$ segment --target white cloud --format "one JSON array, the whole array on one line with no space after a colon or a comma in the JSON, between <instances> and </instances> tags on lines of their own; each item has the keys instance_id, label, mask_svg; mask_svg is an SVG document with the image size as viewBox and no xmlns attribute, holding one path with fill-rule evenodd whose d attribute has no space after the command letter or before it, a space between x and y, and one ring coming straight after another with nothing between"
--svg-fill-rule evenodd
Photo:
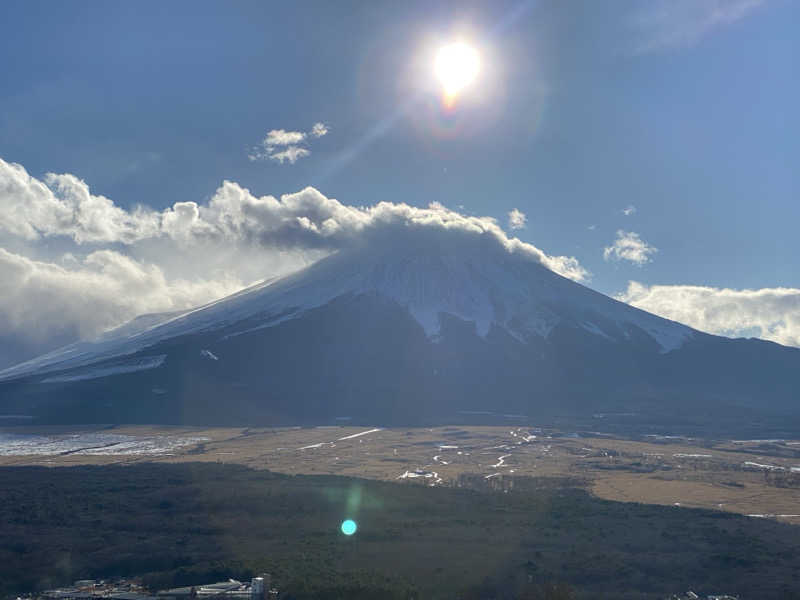
<instances>
[{"instance_id":1,"label":"white cloud","mask_svg":"<svg viewBox=\"0 0 800 600\"><path fill-rule=\"evenodd\" d=\"M71 261L68 267L51 262L36 261L0 248L0 279L3 283L3 292L0 296L0 333L15 332L21 336L38 342L67 333L84 338L94 337L103 331L125 322L141 314L186 309L234 292L242 287L242 282L233 278L217 280L168 280L158 265L142 263L113 250L100 250L90 253L80 262Z\"/></svg>"},{"instance_id":2,"label":"white cloud","mask_svg":"<svg viewBox=\"0 0 800 600\"><path fill-rule=\"evenodd\" d=\"M288 162L293 165L299 159L310 155L310 150L296 146L289 146L282 150L273 152L268 156L272 160L281 163Z\"/></svg>"},{"instance_id":3,"label":"white cloud","mask_svg":"<svg viewBox=\"0 0 800 600\"><path fill-rule=\"evenodd\" d=\"M631 204L622 210L622 212L625 216L629 216L636 213L637 212L637 208L633 205Z\"/></svg>"},{"instance_id":4,"label":"white cloud","mask_svg":"<svg viewBox=\"0 0 800 600\"><path fill-rule=\"evenodd\" d=\"M127 211L115 206L112 201L102 196L90 194L86 184L72 175L47 174L43 182L29 176L23 167L0 159L0 228L29 240L37 239L43 235L68 235L78 242L130 242L154 235L158 230L158 216L152 211L141 209Z\"/></svg>"},{"instance_id":5,"label":"white cloud","mask_svg":"<svg viewBox=\"0 0 800 600\"><path fill-rule=\"evenodd\" d=\"M90 337L145 312L176 310L214 300L267 277L281 274L333 252L367 244L419 244L432 236L455 241L481 239L508 252L522 255L574 280L585 280L589 274L574 257L548 255L534 246L511 237L491 218L464 215L435 203L426 208L386 202L364 207L343 204L310 187L280 197L256 196L236 183L225 181L206 203L178 202L163 210L141 207L129 211L105 197L94 195L86 183L71 175L46 175L42 181L29 175L22 166L0 160L0 283L0 340L13 336L45 340L68 334Z\"/></svg>"},{"instance_id":6,"label":"white cloud","mask_svg":"<svg viewBox=\"0 0 800 600\"><path fill-rule=\"evenodd\" d=\"M281 146L296 145L306 139L306 133L295 131L288 131L281 129L269 131L262 142L264 146Z\"/></svg>"},{"instance_id":7,"label":"white cloud","mask_svg":"<svg viewBox=\"0 0 800 600\"><path fill-rule=\"evenodd\" d=\"M300 144L307 144L309 136L313 138L320 138L328 133L328 128L323 122L316 122L309 132L295 131L287 131L283 129L277 129L269 131L258 147L253 148L248 157L250 161L269 160L282 164L286 162L293 164L302 158L309 156L311 153L309 149Z\"/></svg>"},{"instance_id":8,"label":"white cloud","mask_svg":"<svg viewBox=\"0 0 800 600\"><path fill-rule=\"evenodd\" d=\"M184 245L213 242L248 243L270 248L337 250L392 234L412 235L416 232L433 230L492 237L510 252L524 253L552 269L578 280L585 278L586 272L571 258L549 256L534 246L509 237L492 218L468 216L433 202L428 208L414 207L404 203L382 202L368 207L345 205L311 187L277 198L268 195L259 197L234 182L225 181L206 204L179 202L161 211L140 207L132 211L118 207L109 199L91 194L87 184L71 175L47 175L46 179L55 189L28 175L22 166L0 160L0 230L30 239L61 236L71 238L76 244L101 243L120 243L137 247L145 241L164 239ZM48 211L55 205L63 214L53 222ZM14 209L23 205L29 210L20 212ZM12 179L15 185L6 184L6 179Z\"/></svg>"},{"instance_id":9,"label":"white cloud","mask_svg":"<svg viewBox=\"0 0 800 600\"><path fill-rule=\"evenodd\" d=\"M321 122L316 122L313 126L309 134L314 137L319 138L324 136L328 133L329 129L325 124Z\"/></svg>"},{"instance_id":10,"label":"white cloud","mask_svg":"<svg viewBox=\"0 0 800 600\"><path fill-rule=\"evenodd\" d=\"M618 230L616 239L612 245L604 248L603 256L606 261L611 260L626 260L641 265L651 261L651 255L657 252L657 248L648 245L637 233Z\"/></svg>"},{"instance_id":11,"label":"white cloud","mask_svg":"<svg viewBox=\"0 0 800 600\"><path fill-rule=\"evenodd\" d=\"M733 336L755 336L787 345L800 346L800 288L769 288L750 290L741 290L685 285L659 285L647 286L631 280L626 290L615 297L619 300L664 317L687 324L700 330L715 334Z\"/></svg>"},{"instance_id":12,"label":"white cloud","mask_svg":"<svg viewBox=\"0 0 800 600\"><path fill-rule=\"evenodd\" d=\"M636 52L643 53L673 48L689 47L697 43L704 37L716 29L729 25L744 18L765 2L765 0L655 0L641 3L642 9L635 14L631 22L637 34Z\"/></svg>"},{"instance_id":13,"label":"white cloud","mask_svg":"<svg viewBox=\"0 0 800 600\"><path fill-rule=\"evenodd\" d=\"M517 230L525 228L527 219L526 214L516 208L508 213L508 224L509 228L513 230Z\"/></svg>"}]
</instances>

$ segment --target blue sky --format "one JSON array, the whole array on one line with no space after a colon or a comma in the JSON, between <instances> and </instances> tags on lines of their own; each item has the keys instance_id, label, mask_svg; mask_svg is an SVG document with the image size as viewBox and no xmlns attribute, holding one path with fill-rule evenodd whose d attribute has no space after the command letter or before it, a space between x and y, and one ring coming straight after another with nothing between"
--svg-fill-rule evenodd
<instances>
[{"instance_id":1,"label":"blue sky","mask_svg":"<svg viewBox=\"0 0 800 600\"><path fill-rule=\"evenodd\" d=\"M800 81L797 75L799 5L785 0L676 0L672 2L298 2L26 2L6 2L0 30L0 53L7 58L0 84L0 158L41 180L47 172L72 174L124 209L141 204L159 211L178 202L207 202L224 180L234 181L258 195L294 193L310 185L345 204L360 206L385 201L423 206L435 201L460 212L494 217L505 226L508 212L516 208L527 216L526 226L513 233L551 254L573 256L591 273L590 286L610 295L624 293L629 281L681 291L686 286L758 290L800 287L798 181ZM449 114L431 91L433 51L456 37L466 39L481 51L482 72ZM324 123L328 134L302 141L309 154L293 163L247 159L270 130L309 132L315 123ZM658 249L645 255L613 249L620 229L626 241ZM0 237L6 248L41 260L43 249ZM663 306L669 297L646 297L639 304L677 318ZM794 296L789 309L800 312Z\"/></svg>"}]
</instances>

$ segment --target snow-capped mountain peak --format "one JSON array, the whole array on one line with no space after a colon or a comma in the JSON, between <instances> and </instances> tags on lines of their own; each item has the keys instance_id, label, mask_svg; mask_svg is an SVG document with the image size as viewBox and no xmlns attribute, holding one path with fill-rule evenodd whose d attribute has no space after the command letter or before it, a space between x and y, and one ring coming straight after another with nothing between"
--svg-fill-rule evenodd
<instances>
[{"instance_id":1,"label":"snow-capped mountain peak","mask_svg":"<svg viewBox=\"0 0 800 600\"><path fill-rule=\"evenodd\" d=\"M440 335L444 314L474 324L476 336L486 337L493 327L501 328L523 344L532 337L546 338L557 324L566 324L618 343L625 343L634 335L648 335L662 352L675 350L696 333L692 329L630 307L558 275L525 254L515 253L495 244L459 242L450 246L440 243L410 247L387 244L378 249L366 247L340 252L283 278L267 281L215 302L189 311L141 317L91 342L80 342L0 372L0 379L78 367L140 351L163 340L194 333L218 331L228 338L272 327L330 303L337 298L375 294L406 309L432 341Z\"/></svg>"}]
</instances>

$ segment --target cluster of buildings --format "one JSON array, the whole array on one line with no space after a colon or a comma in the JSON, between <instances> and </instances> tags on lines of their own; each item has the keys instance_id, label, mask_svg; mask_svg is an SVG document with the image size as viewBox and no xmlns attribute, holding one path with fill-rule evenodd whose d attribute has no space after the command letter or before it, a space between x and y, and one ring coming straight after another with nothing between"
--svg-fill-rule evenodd
<instances>
[{"instance_id":1,"label":"cluster of buildings","mask_svg":"<svg viewBox=\"0 0 800 600\"><path fill-rule=\"evenodd\" d=\"M123 579L112 581L87 579L75 581L73 585L49 590L36 594L32 594L23 598L19 598L16 600L97 600L101 598L119 600L147 600L151 597L147 590L137 582Z\"/></svg>"},{"instance_id":2,"label":"cluster of buildings","mask_svg":"<svg viewBox=\"0 0 800 600\"><path fill-rule=\"evenodd\" d=\"M666 600L739 600L738 597L729 595L708 595L703 597L692 591L689 591L681 595L672 595Z\"/></svg>"},{"instance_id":3,"label":"cluster of buildings","mask_svg":"<svg viewBox=\"0 0 800 600\"><path fill-rule=\"evenodd\" d=\"M217 599L224 600L269 600L278 598L278 591L271 588L271 579L269 574L262 574L261 576L252 578L249 583L243 583L233 579L224 582L195 586L176 588L159 591L156 595L156 600L188 600L196 598L207 600Z\"/></svg>"},{"instance_id":4,"label":"cluster of buildings","mask_svg":"<svg viewBox=\"0 0 800 600\"><path fill-rule=\"evenodd\" d=\"M241 582L233 579L223 582L161 590L153 593L136 581L124 580L109 581L85 580L75 581L72 586L49 590L16 600L192 600L196 599L209 600L273 600L278 598L278 591L271 588L271 578L269 574L264 574L253 578L248 582Z\"/></svg>"},{"instance_id":5,"label":"cluster of buildings","mask_svg":"<svg viewBox=\"0 0 800 600\"><path fill-rule=\"evenodd\" d=\"M278 600L278 590L271 588L271 578L268 573L253 578L248 582L242 582L232 579L222 582L162 590L152 593L136 581L123 580L109 581L83 580L75 581L72 586L45 591L41 593L28 596L16 600ZM740 600L735 595L713 595L701 596L691 590L683 594L670 596L664 600Z\"/></svg>"}]
</instances>

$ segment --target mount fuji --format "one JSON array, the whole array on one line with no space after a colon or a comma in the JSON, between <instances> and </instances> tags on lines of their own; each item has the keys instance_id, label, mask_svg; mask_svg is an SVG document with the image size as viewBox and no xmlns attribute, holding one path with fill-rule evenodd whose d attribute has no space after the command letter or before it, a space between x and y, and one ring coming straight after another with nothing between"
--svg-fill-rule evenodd
<instances>
[{"instance_id":1,"label":"mount fuji","mask_svg":"<svg viewBox=\"0 0 800 600\"><path fill-rule=\"evenodd\" d=\"M557 274L527 253L513 250L489 235L433 236L401 236L343 249L289 276L264 282L216 302L189 311L141 316L91 342L79 342L0 372L0 413L31 416L40 422L130 422L202 424L297 424L348 421L385 424L415 424L454 421L485 415L487 419L517 416L532 419L564 415L587 417L601 413L648 414L660 419L693 418L713 420L721 416L796 418L800 412L800 350L760 340L719 338L631 307Z\"/></svg>"}]
</instances>

